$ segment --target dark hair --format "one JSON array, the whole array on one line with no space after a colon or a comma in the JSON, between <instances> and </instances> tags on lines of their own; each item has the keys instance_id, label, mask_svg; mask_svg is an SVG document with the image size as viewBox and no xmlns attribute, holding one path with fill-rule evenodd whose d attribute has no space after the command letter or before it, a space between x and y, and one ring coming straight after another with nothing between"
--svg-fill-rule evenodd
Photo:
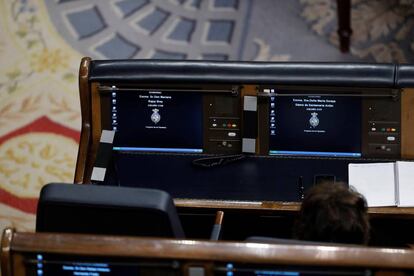
<instances>
[{"instance_id":1,"label":"dark hair","mask_svg":"<svg viewBox=\"0 0 414 276\"><path fill-rule=\"evenodd\" d=\"M345 183L333 183L325 182L310 188L306 194L302 204L299 217L294 228L294 238L301 240L341 243L360 244L368 244L370 228L367 212L367 206L365 198L357 192L349 189Z\"/></svg>"}]
</instances>

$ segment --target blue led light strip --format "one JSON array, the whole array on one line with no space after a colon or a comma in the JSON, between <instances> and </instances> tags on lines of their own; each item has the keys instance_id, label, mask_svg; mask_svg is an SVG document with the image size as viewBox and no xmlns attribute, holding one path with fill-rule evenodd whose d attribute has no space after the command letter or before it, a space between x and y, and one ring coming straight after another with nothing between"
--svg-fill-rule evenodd
<instances>
[{"instance_id":1,"label":"blue led light strip","mask_svg":"<svg viewBox=\"0 0 414 276\"><path fill-rule=\"evenodd\" d=\"M362 157L361 153L357 153L335 152L322 152L302 151L286 151L274 150L270 150L268 155L292 155L311 156L316 156L335 157Z\"/></svg>"},{"instance_id":2,"label":"blue led light strip","mask_svg":"<svg viewBox=\"0 0 414 276\"><path fill-rule=\"evenodd\" d=\"M128 151L157 152L161 152L190 153L201 153L204 151L201 149L181 148L160 148L142 147L113 147L113 150L118 151Z\"/></svg>"}]
</instances>

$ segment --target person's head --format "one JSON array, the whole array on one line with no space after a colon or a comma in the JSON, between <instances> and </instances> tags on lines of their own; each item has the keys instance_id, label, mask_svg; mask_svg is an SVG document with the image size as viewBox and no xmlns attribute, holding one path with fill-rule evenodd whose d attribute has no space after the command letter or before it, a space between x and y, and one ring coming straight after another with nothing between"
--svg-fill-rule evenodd
<instances>
[{"instance_id":1,"label":"person's head","mask_svg":"<svg viewBox=\"0 0 414 276\"><path fill-rule=\"evenodd\" d=\"M370 229L367 211L367 204L365 198L358 193L349 189L345 183L332 183L326 182L318 185L314 186L308 190L302 203L300 214L295 226L294 233L295 238L301 240L339 243L364 244L368 243Z\"/></svg>"}]
</instances>

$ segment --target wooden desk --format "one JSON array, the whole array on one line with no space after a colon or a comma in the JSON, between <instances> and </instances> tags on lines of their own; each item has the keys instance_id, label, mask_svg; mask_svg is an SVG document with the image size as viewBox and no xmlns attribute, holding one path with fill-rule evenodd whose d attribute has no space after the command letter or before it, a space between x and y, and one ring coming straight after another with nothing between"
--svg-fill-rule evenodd
<instances>
[{"instance_id":1,"label":"wooden desk","mask_svg":"<svg viewBox=\"0 0 414 276\"><path fill-rule=\"evenodd\" d=\"M242 201L230 201L208 200L180 199L175 199L174 201L177 207L184 209L187 208L195 208L217 210L238 210L242 209L247 211L277 214L296 214L300 209L300 203L296 202L264 202ZM385 218L388 217L406 219L414 219L414 208L406 207L371 207L367 209L371 218L376 217L381 217Z\"/></svg>"},{"instance_id":2,"label":"wooden desk","mask_svg":"<svg viewBox=\"0 0 414 276\"><path fill-rule=\"evenodd\" d=\"M255 157L268 157L264 146L269 134L261 130L268 130L267 126L260 126L268 122L262 115L267 113L266 104L260 103L259 91L261 87L273 86L300 87L304 89L308 86L315 90L324 89L331 94L356 89L376 94L381 89L389 89L401 96L401 110L395 113L401 113L401 156L397 157L405 160L414 158L414 118L413 114L414 100L414 88L399 87L398 65L348 64L297 64L225 62L181 62L127 61L93 61L89 58L84 58L81 63L79 74L79 83L82 117L82 132L74 182L86 184L91 182L91 176L98 150L101 133L103 129L103 121L109 118L107 109L111 104L104 100L108 87L124 87L123 93L127 87L144 88L154 87L182 89L190 87L203 88L217 88L241 87L234 97L259 97L257 118L262 118L257 129L258 142ZM209 194L193 196L177 193L175 202L181 214L186 214L191 227L197 227L188 236L197 238L200 233L198 223L204 218L196 218L198 214L210 216L204 225L212 225L216 211L221 210L225 211L224 228L229 227L229 213L241 218L245 224L253 228L257 219L264 216L271 217L294 217L299 209L300 204L289 202L262 202L219 200L201 200L200 198L215 198L256 200L252 197L229 197ZM414 209L406 208L384 207L386 208L368 208L371 219L383 219L386 226L393 226L392 220L404 219L414 226ZM261 197L257 200L283 200L285 199L276 197L284 192L272 190L274 178L268 178L266 193L270 190L274 193L274 197ZM163 179L156 183L167 183L168 188L155 186L149 187L167 190L170 186L169 179L189 174L181 170L175 176L176 170L168 180ZM350 0L338 0L338 10L350 10ZM191 185L193 179L187 180L184 191L200 191ZM232 174L222 183L215 180L214 184L221 185L235 182ZM401 236L398 232L405 231L396 228L391 237ZM234 237L229 234L228 239L245 239L240 235ZM413 242L412 234L407 231L406 236L411 237L405 242ZM214 190L209 182L201 188ZM249 173L249 168L242 168L238 171ZM272 224L266 225L261 228L274 229ZM136 180L135 175L125 182L132 182ZM254 232L258 235L266 233L254 230L249 235ZM152 168L158 168L158 163L151 163ZM236 190L244 191L240 186L234 186ZM142 172L153 171L141 167ZM235 227L236 234L240 234L239 228ZM136 162L128 162L137 166L137 172L139 168ZM284 200L295 200L293 196ZM237 110L243 111L241 104ZM297 168L307 168L306 164ZM272 172L271 168L267 168L266 172ZM250 221L244 214L249 214ZM235 216L234 222L239 225ZM149 163L148 159L141 163ZM257 186L249 184L249 188ZM257 183L261 183L257 176ZM166 168L168 164L161 165ZM287 230L284 234L291 233Z\"/></svg>"},{"instance_id":3,"label":"wooden desk","mask_svg":"<svg viewBox=\"0 0 414 276\"><path fill-rule=\"evenodd\" d=\"M184 199L175 199L174 201L184 225L185 230L189 232L189 237L200 238L207 236L210 230L210 226L213 222L215 212L219 210L224 211L222 238L226 240L232 239L243 240L251 236L265 236L283 238L291 238L293 229L300 206L300 203L294 202L257 202L235 201L202 200ZM368 211L371 224L371 233L370 244L374 246L384 246L389 247L400 246L404 247L410 243L414 243L414 208L382 207L371 208Z\"/></svg>"}]
</instances>

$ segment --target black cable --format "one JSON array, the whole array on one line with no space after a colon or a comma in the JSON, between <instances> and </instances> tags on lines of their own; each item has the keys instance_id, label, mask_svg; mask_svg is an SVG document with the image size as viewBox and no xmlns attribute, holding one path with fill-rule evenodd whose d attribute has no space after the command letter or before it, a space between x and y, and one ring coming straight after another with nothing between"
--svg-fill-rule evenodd
<instances>
[{"instance_id":1,"label":"black cable","mask_svg":"<svg viewBox=\"0 0 414 276\"><path fill-rule=\"evenodd\" d=\"M210 157L206 157L197 159L192 161L192 164L195 166L205 168L210 168L214 167L221 166L241 160L245 158L245 155L241 154L236 154L238 155L226 155Z\"/></svg>"}]
</instances>

